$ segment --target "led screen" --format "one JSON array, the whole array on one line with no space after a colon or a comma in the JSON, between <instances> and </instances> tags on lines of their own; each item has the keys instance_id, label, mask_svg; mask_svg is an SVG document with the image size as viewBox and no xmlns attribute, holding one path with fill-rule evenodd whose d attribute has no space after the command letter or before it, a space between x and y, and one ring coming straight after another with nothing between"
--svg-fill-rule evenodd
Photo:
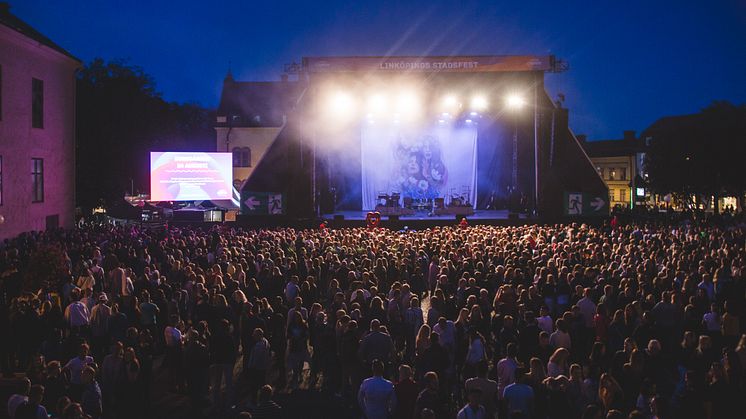
<instances>
[{"instance_id":1,"label":"led screen","mask_svg":"<svg viewBox=\"0 0 746 419\"><path fill-rule=\"evenodd\" d=\"M232 190L232 153L181 152L151 152L150 168L151 184L151 201L186 201L230 199Z\"/></svg>"}]
</instances>

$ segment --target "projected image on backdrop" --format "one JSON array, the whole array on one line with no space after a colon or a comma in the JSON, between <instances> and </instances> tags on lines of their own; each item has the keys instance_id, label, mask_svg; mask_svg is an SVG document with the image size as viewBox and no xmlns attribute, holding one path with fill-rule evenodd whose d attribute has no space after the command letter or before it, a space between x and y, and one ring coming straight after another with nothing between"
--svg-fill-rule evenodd
<instances>
[{"instance_id":1,"label":"projected image on backdrop","mask_svg":"<svg viewBox=\"0 0 746 419\"><path fill-rule=\"evenodd\" d=\"M231 199L232 190L232 153L177 152L151 152L151 201L186 201Z\"/></svg>"},{"instance_id":2,"label":"projected image on backdrop","mask_svg":"<svg viewBox=\"0 0 746 419\"><path fill-rule=\"evenodd\" d=\"M410 198L416 200L427 200L459 194L467 194L471 203L475 202L477 183L477 128L471 125L455 126L444 121L430 126L409 127L392 124L364 123L362 129L361 151L362 155L362 197L364 210L375 209L378 195L382 193L399 192L402 198Z\"/></svg>"}]
</instances>

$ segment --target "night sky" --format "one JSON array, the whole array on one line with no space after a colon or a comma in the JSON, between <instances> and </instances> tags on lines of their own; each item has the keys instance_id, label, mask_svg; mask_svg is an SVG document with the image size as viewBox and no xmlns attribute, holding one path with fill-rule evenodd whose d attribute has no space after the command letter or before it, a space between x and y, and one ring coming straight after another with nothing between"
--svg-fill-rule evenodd
<instances>
[{"instance_id":1,"label":"night sky","mask_svg":"<svg viewBox=\"0 0 746 419\"><path fill-rule=\"evenodd\" d=\"M184 0L175 1L37 0L12 0L11 11L84 61L97 57L108 59L126 58L153 76L166 100L195 102L216 108L222 83L230 62L237 80L277 80L284 65L308 55L402 55L553 54L570 62L570 72L546 75L549 94L565 93L571 113L571 128L577 133L587 133L591 139L620 138L624 129L642 130L660 116L696 112L714 100L746 103L746 0L680 1L440 1L247 1L234 0L212 1Z\"/></svg>"}]
</instances>

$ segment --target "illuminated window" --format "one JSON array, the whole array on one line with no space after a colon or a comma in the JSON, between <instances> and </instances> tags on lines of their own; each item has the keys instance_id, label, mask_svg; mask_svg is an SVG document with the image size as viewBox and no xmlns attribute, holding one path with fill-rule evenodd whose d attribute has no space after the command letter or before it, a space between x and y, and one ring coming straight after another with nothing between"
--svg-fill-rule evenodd
<instances>
[{"instance_id":1,"label":"illuminated window","mask_svg":"<svg viewBox=\"0 0 746 419\"><path fill-rule=\"evenodd\" d=\"M248 147L237 147L232 150L233 156L233 167L251 167L251 149Z\"/></svg>"}]
</instances>

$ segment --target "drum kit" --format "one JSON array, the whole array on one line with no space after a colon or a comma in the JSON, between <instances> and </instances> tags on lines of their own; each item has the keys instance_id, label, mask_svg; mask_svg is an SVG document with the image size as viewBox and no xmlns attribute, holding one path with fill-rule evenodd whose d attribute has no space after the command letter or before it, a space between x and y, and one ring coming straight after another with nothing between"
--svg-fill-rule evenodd
<instances>
[{"instance_id":1,"label":"drum kit","mask_svg":"<svg viewBox=\"0 0 746 419\"><path fill-rule=\"evenodd\" d=\"M384 207L392 208L396 208L400 206L400 202L401 194L398 192L394 192L390 194L382 193L378 193L378 204Z\"/></svg>"}]
</instances>

